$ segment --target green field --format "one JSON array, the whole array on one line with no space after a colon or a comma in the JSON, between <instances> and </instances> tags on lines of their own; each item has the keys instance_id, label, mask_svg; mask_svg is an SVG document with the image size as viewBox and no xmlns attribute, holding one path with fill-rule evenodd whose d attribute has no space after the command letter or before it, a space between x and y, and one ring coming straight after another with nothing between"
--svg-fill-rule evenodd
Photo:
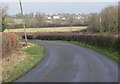
<instances>
[{"instance_id":1,"label":"green field","mask_svg":"<svg viewBox=\"0 0 120 84\"><path fill-rule=\"evenodd\" d=\"M26 28L26 32L63 32L76 31L80 30L85 29L88 27L86 26L82 26L80 27L58 27L50 28L52 27L48 28ZM24 31L23 27L22 29L6 29L5 32L24 32Z\"/></svg>"}]
</instances>

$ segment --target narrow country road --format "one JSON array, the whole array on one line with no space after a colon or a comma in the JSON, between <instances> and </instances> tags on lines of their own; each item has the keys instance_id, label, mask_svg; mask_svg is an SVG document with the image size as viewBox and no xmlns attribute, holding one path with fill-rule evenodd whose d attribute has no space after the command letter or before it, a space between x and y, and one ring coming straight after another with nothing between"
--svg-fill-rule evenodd
<instances>
[{"instance_id":1,"label":"narrow country road","mask_svg":"<svg viewBox=\"0 0 120 84\"><path fill-rule=\"evenodd\" d=\"M117 82L118 80L118 66L116 63L102 55L92 50L78 46L71 44L67 43L55 42L43 41L35 40L37 41L32 41L33 43L43 45L45 48L45 56L43 60L34 68L17 80L15 81L18 82Z\"/></svg>"}]
</instances>

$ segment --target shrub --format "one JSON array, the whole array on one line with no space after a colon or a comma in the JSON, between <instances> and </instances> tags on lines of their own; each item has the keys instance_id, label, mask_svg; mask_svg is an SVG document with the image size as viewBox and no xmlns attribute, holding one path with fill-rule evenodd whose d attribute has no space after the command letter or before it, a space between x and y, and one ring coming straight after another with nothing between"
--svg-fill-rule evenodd
<instances>
[{"instance_id":1,"label":"shrub","mask_svg":"<svg viewBox=\"0 0 120 84\"><path fill-rule=\"evenodd\" d=\"M10 33L2 33L2 55L3 57L10 56L14 50L16 50L18 47L18 38L16 34Z\"/></svg>"}]
</instances>

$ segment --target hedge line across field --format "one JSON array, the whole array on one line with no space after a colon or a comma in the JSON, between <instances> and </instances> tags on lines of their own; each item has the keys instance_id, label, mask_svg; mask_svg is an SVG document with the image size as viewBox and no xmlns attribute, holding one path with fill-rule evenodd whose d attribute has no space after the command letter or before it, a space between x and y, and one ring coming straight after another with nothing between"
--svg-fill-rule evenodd
<instances>
[{"instance_id":1,"label":"hedge line across field","mask_svg":"<svg viewBox=\"0 0 120 84\"><path fill-rule=\"evenodd\" d=\"M119 38L117 34L116 36L114 35L107 35L93 34L95 35L91 34L77 34L71 33L73 34L69 33L29 33L28 35L27 33L27 37L28 39L32 39L47 40L57 40L72 41L86 43L91 45L106 49L113 51L117 51L120 50L119 41L120 43L120 36ZM24 38L24 35L21 37Z\"/></svg>"}]
</instances>

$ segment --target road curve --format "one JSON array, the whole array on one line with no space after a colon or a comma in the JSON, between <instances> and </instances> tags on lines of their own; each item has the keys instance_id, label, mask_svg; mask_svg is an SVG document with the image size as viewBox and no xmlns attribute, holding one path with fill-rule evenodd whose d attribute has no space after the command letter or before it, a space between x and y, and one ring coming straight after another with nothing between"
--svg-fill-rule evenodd
<instances>
[{"instance_id":1,"label":"road curve","mask_svg":"<svg viewBox=\"0 0 120 84\"><path fill-rule=\"evenodd\" d=\"M37 40L31 42L42 45L45 47L45 56L43 60L34 68L17 80L14 82L117 82L118 80L118 65L111 60L92 50L74 45L73 44L57 42L42 41Z\"/></svg>"}]
</instances>

